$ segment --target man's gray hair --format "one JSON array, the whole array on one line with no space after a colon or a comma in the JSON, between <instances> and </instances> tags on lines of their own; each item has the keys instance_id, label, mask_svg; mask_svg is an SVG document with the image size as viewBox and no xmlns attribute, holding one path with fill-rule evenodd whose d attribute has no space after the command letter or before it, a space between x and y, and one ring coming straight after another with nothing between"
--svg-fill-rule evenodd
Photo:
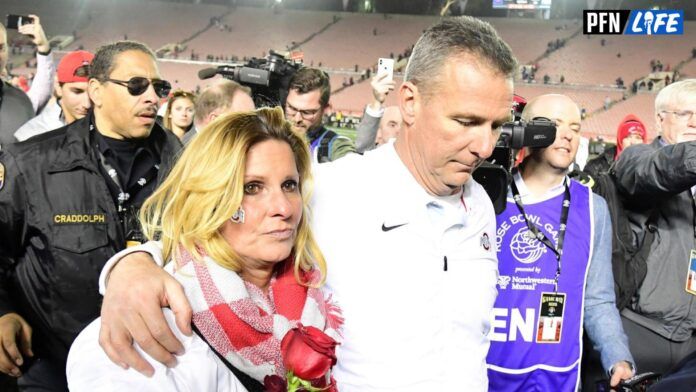
<instances>
[{"instance_id":1,"label":"man's gray hair","mask_svg":"<svg viewBox=\"0 0 696 392\"><path fill-rule=\"evenodd\" d=\"M113 71L116 65L116 57L120 54L127 51L139 51L149 55L155 60L156 58L152 50L146 45L142 43L134 41L119 41L98 47L90 66L89 78L103 81L108 78Z\"/></svg>"},{"instance_id":2,"label":"man's gray hair","mask_svg":"<svg viewBox=\"0 0 696 392\"><path fill-rule=\"evenodd\" d=\"M409 60L405 73L404 80L409 81L418 86L423 90L431 90L440 79L438 76L441 72L444 64L451 56L470 55L483 64L489 66L498 73L512 79L517 69L517 63L508 44L504 42L493 27L487 22L468 16L460 16L444 19L426 30L416 43Z\"/></svg>"},{"instance_id":3,"label":"man's gray hair","mask_svg":"<svg viewBox=\"0 0 696 392\"><path fill-rule=\"evenodd\" d=\"M668 109L670 105L676 104L686 97L696 95L696 79L688 79L676 82L675 82L665 87L660 91L655 99L655 112L658 113L663 110Z\"/></svg>"}]
</instances>

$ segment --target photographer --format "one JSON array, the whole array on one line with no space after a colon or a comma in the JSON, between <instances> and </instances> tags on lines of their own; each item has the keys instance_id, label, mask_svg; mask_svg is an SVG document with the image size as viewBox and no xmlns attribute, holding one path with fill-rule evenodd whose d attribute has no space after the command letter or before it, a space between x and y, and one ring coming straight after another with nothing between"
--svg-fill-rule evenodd
<instances>
[{"instance_id":1,"label":"photographer","mask_svg":"<svg viewBox=\"0 0 696 392\"><path fill-rule=\"evenodd\" d=\"M633 376L632 359L615 302L611 264L611 225L605 201L592 193L590 189L567 177L568 169L575 157L580 139L580 112L576 104L566 96L551 94L538 97L527 104L522 114L524 121L543 116L556 123L557 132L554 143L548 147L531 149L514 174L506 210L497 217L499 276L498 283L499 289L494 308L492 326L489 334L491 345L487 358L490 391L531 390L558 391L575 391L579 384L583 325L601 356L603 367L611 376L611 385L616 386L620 380Z\"/></svg>"},{"instance_id":2,"label":"photographer","mask_svg":"<svg viewBox=\"0 0 696 392\"><path fill-rule=\"evenodd\" d=\"M313 68L302 68L293 75L290 81L288 93L285 105L285 111L286 119L291 122L298 131L305 135L310 145L313 158L316 163L322 163L336 160L350 153L356 152L354 143L349 139L325 128L322 123L324 112L329 103L330 95L330 83L329 78L323 71Z\"/></svg>"},{"instance_id":3,"label":"photographer","mask_svg":"<svg viewBox=\"0 0 696 392\"><path fill-rule=\"evenodd\" d=\"M20 94L6 82L9 76L6 67L8 59L8 51L7 32L4 25L0 24L0 76L3 80L2 87L2 99L0 99L0 146L15 142L14 133L18 128L29 120L42 109L51 96L55 72L55 68L49 44L38 16L34 15L29 15L33 22L18 26L19 33L32 37L32 42L37 46L37 71L31 87L26 94Z\"/></svg>"}]
</instances>

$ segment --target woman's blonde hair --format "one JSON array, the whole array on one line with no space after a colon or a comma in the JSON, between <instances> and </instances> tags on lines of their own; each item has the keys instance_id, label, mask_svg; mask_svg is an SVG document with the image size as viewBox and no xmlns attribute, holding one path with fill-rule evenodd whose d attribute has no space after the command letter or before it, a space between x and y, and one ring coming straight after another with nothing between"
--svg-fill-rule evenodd
<instances>
[{"instance_id":1,"label":"woman's blonde hair","mask_svg":"<svg viewBox=\"0 0 696 392\"><path fill-rule=\"evenodd\" d=\"M267 140L279 140L287 143L292 150L300 179L303 213L299 223L293 251L295 276L301 284L309 284L300 279L299 270L309 271L315 265L321 273L321 285L326 277L325 260L315 241L309 225L309 204L312 188L311 165L309 148L303 137L294 131L290 123L285 119L280 107L223 115L211 123L189 143L166 179L144 203L139 214L145 236L149 239L158 239L162 241L164 259L178 258L180 245L197 260L202 260L201 249L222 267L239 272L243 266L240 257L222 236L219 229L240 207L243 199L244 173L248 151L254 145Z\"/></svg>"},{"instance_id":2,"label":"woman's blonde hair","mask_svg":"<svg viewBox=\"0 0 696 392\"><path fill-rule=\"evenodd\" d=\"M175 102L179 99L189 99L195 107L196 101L196 95L192 92L181 90L175 90L172 94L167 103L167 107L163 119L163 123L164 127L168 130L172 130L172 121L170 117ZM186 130L186 131L190 130L193 125L193 121Z\"/></svg>"}]
</instances>

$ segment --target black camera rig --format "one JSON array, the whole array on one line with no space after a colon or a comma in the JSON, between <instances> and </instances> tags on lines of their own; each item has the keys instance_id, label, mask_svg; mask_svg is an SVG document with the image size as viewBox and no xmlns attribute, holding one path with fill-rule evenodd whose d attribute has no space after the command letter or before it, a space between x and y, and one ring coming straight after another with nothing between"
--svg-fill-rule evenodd
<instances>
[{"instance_id":1,"label":"black camera rig","mask_svg":"<svg viewBox=\"0 0 696 392\"><path fill-rule=\"evenodd\" d=\"M290 79L303 65L289 61L286 57L270 49L267 58L253 58L245 64L231 65L225 65L214 68L206 68L199 71L198 75L200 79L207 79L219 74L224 77L251 88L252 94L256 107L264 107L283 106L288 92Z\"/></svg>"},{"instance_id":2,"label":"black camera rig","mask_svg":"<svg viewBox=\"0 0 696 392\"><path fill-rule=\"evenodd\" d=\"M491 156L474 171L473 178L484 187L493 203L496 214L500 214L505 210L508 187L511 180L511 169L514 163L514 152L525 147L536 148L541 148L549 146L554 142L556 133L555 123L546 118L538 117L529 121L517 120L503 124L499 139Z\"/></svg>"}]
</instances>

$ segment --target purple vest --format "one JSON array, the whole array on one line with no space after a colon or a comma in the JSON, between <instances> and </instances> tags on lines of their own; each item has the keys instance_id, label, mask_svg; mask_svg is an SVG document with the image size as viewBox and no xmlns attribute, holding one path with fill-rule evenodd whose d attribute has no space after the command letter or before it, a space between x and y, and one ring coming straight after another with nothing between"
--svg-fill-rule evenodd
<instances>
[{"instance_id":1,"label":"purple vest","mask_svg":"<svg viewBox=\"0 0 696 392\"><path fill-rule=\"evenodd\" d=\"M490 391L576 391L579 381L579 368L582 351L582 326L585 284L591 255L593 231L593 221L590 189L572 180L570 184L571 201L565 238L558 292L566 295L559 343L537 343L541 292L554 292L554 278L557 266L556 254L538 240L532 238L527 234L528 228L516 204L509 198L505 212L497 217L497 234L499 267L498 294L494 307L489 335L491 343L487 359ZM535 225L556 245L563 198L562 194L545 201L524 206L526 213Z\"/></svg>"}]
</instances>

